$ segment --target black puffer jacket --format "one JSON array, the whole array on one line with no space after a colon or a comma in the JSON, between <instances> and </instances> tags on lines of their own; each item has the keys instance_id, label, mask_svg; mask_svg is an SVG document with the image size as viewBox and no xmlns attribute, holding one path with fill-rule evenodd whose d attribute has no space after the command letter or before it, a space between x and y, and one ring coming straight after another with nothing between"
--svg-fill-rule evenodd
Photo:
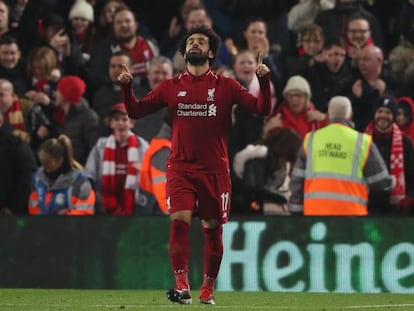
<instances>
[{"instance_id":1,"label":"black puffer jacket","mask_svg":"<svg viewBox=\"0 0 414 311\"><path fill-rule=\"evenodd\" d=\"M8 208L14 213L27 213L28 198L31 190L31 182L33 173L36 169L36 161L33 153L29 146L13 135L11 126L7 123L4 123L0 128L0 209L4 208Z\"/></svg>"}]
</instances>

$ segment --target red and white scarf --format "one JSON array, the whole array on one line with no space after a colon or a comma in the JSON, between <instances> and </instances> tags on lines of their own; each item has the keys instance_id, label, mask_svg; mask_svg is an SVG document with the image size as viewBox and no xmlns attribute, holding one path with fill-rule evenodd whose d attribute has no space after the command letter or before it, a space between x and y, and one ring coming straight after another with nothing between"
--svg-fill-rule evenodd
<instances>
[{"instance_id":1,"label":"red and white scarf","mask_svg":"<svg viewBox=\"0 0 414 311\"><path fill-rule=\"evenodd\" d=\"M24 118L20 102L16 99L9 108L4 114L4 121L8 121L14 130L15 129L24 131L25 129Z\"/></svg>"},{"instance_id":2,"label":"red and white scarf","mask_svg":"<svg viewBox=\"0 0 414 311\"><path fill-rule=\"evenodd\" d=\"M103 156L102 187L102 195L103 201L106 211L113 214L128 215L132 214L134 210L135 200L135 190L137 189L138 181L138 173L137 169L134 165L138 159L138 140L134 133L130 131L128 135L127 144L127 174L124 187L124 192L121 198L115 197L115 173L116 165L115 161L116 147L116 141L113 134L109 136L104 149Z\"/></svg>"},{"instance_id":3,"label":"red and white scarf","mask_svg":"<svg viewBox=\"0 0 414 311\"><path fill-rule=\"evenodd\" d=\"M401 131L397 125L393 122L393 128L391 148L390 165L390 174L394 177L396 184L394 188L391 192L391 203L398 203L400 199L406 195L406 187L404 171L404 163L403 140L403 135ZM374 127L372 122L367 127L365 132L367 133L372 134Z\"/></svg>"}]
</instances>

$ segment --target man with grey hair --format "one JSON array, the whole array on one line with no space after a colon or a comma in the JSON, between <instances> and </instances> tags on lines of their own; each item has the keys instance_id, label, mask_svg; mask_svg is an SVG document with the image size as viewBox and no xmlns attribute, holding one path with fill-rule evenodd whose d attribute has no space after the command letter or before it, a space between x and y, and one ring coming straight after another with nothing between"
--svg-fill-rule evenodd
<instances>
[{"instance_id":1,"label":"man with grey hair","mask_svg":"<svg viewBox=\"0 0 414 311\"><path fill-rule=\"evenodd\" d=\"M390 191L393 186L393 181L379 152L369 135L358 132L352 128L352 124L350 120L352 116L352 106L350 101L347 97L337 96L331 99L328 106L329 124L325 127L307 134L298 155L292 175L290 186L292 194L289 200L289 208L291 213L302 213L306 215L331 216L364 216L368 215L367 203L369 191Z\"/></svg>"},{"instance_id":2,"label":"man with grey hair","mask_svg":"<svg viewBox=\"0 0 414 311\"><path fill-rule=\"evenodd\" d=\"M328 116L330 120L333 119L344 119L349 121L351 119L352 115L352 109L350 101L347 97L340 96L336 96L331 99L328 108Z\"/></svg>"}]
</instances>

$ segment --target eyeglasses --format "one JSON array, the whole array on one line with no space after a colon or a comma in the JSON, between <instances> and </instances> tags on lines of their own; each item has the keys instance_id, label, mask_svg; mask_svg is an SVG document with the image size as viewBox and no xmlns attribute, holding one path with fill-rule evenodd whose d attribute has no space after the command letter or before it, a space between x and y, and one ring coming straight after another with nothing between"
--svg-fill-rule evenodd
<instances>
[{"instance_id":1,"label":"eyeglasses","mask_svg":"<svg viewBox=\"0 0 414 311\"><path fill-rule=\"evenodd\" d=\"M370 31L370 29L350 29L349 28L348 33L353 34L364 34Z\"/></svg>"}]
</instances>

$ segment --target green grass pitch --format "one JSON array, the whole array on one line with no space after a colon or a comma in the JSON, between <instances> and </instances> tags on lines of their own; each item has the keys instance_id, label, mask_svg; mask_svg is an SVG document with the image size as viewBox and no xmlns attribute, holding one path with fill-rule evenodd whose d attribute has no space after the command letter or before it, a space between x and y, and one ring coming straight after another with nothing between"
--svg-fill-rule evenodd
<instances>
[{"instance_id":1,"label":"green grass pitch","mask_svg":"<svg viewBox=\"0 0 414 311\"><path fill-rule=\"evenodd\" d=\"M184 310L206 310L206 308L213 308L219 310L233 310L237 311L250 310L336 310L353 310L357 311L366 310L372 311L381 310L414 310L414 295L394 294L355 294L313 293L286 293L264 292L215 292L216 306L198 305L198 291L192 291L193 299L193 305L178 305L167 301L165 291L153 290L98 290L34 289L0 289L0 310L36 311L61 310L75 311L80 310Z\"/></svg>"}]
</instances>

